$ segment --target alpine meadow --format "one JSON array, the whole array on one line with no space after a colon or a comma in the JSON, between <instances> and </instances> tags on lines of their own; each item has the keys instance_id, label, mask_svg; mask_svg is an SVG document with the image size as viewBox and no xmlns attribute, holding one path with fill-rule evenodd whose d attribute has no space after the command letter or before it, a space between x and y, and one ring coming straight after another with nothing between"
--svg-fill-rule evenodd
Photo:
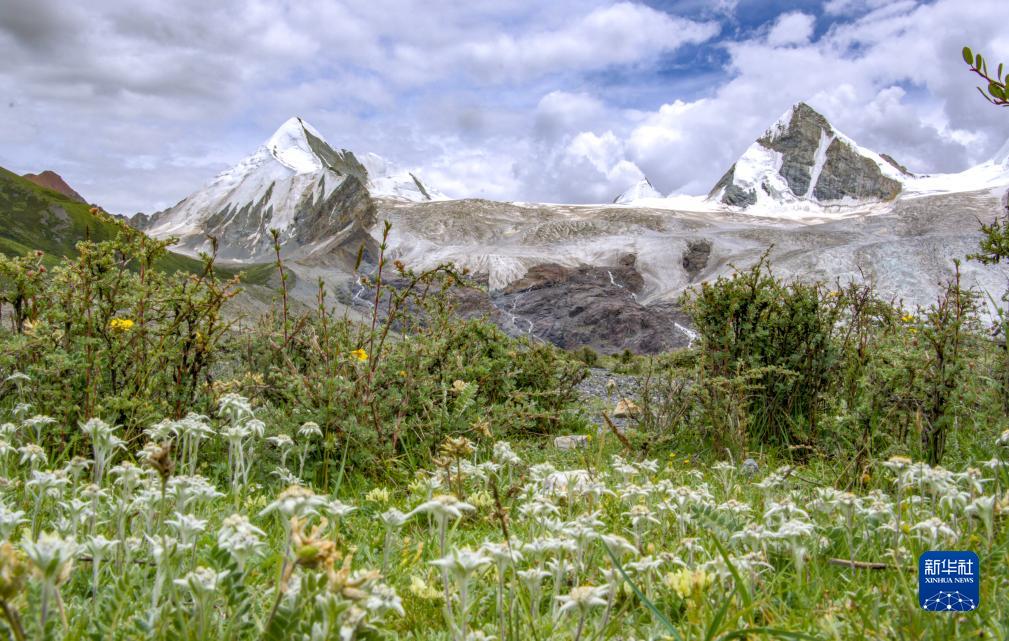
<instances>
[{"instance_id":1,"label":"alpine meadow","mask_svg":"<svg viewBox=\"0 0 1009 641\"><path fill-rule=\"evenodd\" d=\"M575 2L546 6L320 2L313 12L286 2L240 3L227 10L144 1L134 9L0 0L0 80L12 125L0 124L0 206L0 638L16 640L469 641L992 640L1009 638L1009 76L989 55L1009 57L996 1L979 17L954 2L637 3ZM928 591L935 554L971 553L971 567L944 565L950 592ZM748 69L780 63L785 69L747 86ZM357 152L327 141L321 126L354 144ZM908 33L922 46L894 60Z\"/></svg>"}]
</instances>

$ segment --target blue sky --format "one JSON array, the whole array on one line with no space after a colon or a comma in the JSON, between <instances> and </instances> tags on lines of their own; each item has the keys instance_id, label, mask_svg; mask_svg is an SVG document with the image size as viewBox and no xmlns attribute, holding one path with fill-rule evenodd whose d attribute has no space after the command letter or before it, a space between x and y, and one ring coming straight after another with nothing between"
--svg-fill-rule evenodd
<instances>
[{"instance_id":1,"label":"blue sky","mask_svg":"<svg viewBox=\"0 0 1009 641\"><path fill-rule=\"evenodd\" d=\"M994 59L1009 60L1004 1L829 0L825 2L760 2L753 0L615 2L584 0L477 2L458 0L380 0L366 3L203 0L74 3L51 0L0 0L0 106L0 165L21 172L55 169L88 198L116 212L154 211L171 205L253 150L292 114L306 118L335 146L379 154L419 173L428 183L452 196L559 202L606 202L645 175L662 192L705 193L758 135L795 101L807 100L850 137L921 172L956 171L989 158L1009 136L1009 112L981 103L958 52L968 42Z\"/></svg>"}]
</instances>

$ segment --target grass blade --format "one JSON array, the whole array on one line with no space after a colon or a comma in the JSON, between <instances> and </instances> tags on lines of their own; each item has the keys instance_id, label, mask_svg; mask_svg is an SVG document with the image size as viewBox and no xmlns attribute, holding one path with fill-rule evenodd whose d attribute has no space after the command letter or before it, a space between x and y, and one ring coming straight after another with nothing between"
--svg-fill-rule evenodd
<instances>
[{"instance_id":1,"label":"grass blade","mask_svg":"<svg viewBox=\"0 0 1009 641\"><path fill-rule=\"evenodd\" d=\"M676 628L668 618L645 596L634 582L629 578L616 556L609 547L604 542L600 542L603 546L613 563L639 600L651 611L653 615L669 632L678 641L684 641Z\"/></svg>"}]
</instances>

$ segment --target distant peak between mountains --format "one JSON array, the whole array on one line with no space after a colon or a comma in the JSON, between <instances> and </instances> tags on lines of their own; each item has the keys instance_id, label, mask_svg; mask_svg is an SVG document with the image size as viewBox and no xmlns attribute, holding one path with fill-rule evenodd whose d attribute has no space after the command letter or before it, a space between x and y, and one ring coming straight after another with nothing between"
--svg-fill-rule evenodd
<instances>
[{"instance_id":1,"label":"distant peak between mountains","mask_svg":"<svg viewBox=\"0 0 1009 641\"><path fill-rule=\"evenodd\" d=\"M662 194L655 189L647 177L642 177L637 183L614 199L614 204L626 204L645 199L663 198Z\"/></svg>"},{"instance_id":2,"label":"distant peak between mountains","mask_svg":"<svg viewBox=\"0 0 1009 641\"><path fill-rule=\"evenodd\" d=\"M60 175L50 170L46 170L38 174L26 173L22 177L42 187L53 190L83 204L87 202L81 195L68 185Z\"/></svg>"}]
</instances>

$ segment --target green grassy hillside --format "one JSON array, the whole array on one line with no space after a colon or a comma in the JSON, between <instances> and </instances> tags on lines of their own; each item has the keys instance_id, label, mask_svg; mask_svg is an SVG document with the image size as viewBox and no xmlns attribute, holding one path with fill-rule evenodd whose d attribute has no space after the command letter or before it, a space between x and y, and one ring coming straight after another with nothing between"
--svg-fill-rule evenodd
<instances>
[{"instance_id":1,"label":"green grassy hillside","mask_svg":"<svg viewBox=\"0 0 1009 641\"><path fill-rule=\"evenodd\" d=\"M54 262L60 257L77 255L76 244L83 240L103 241L113 239L120 230L117 223L91 213L89 205L75 201L65 195L37 185L5 169L0 168L0 254L21 255L38 249L47 254L47 262ZM158 262L163 270L195 272L203 265L199 260L175 253L170 253ZM258 283L269 278L269 270L258 264L247 269L243 277L246 282ZM236 269L220 268L220 274L227 276L239 273Z\"/></svg>"}]
</instances>

